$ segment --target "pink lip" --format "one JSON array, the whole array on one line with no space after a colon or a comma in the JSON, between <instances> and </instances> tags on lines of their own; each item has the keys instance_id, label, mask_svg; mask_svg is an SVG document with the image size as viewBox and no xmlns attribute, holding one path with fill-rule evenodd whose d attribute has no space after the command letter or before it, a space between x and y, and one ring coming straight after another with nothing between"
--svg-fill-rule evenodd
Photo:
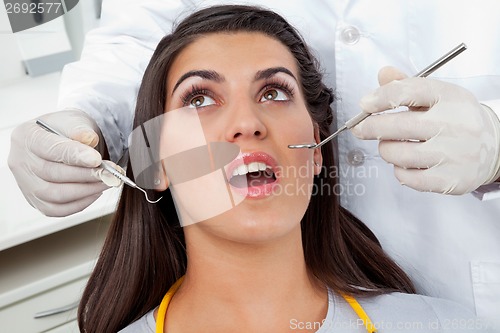
<instances>
[{"instance_id":1,"label":"pink lip","mask_svg":"<svg viewBox=\"0 0 500 333\"><path fill-rule=\"evenodd\" d=\"M274 182L258 186L253 186L242 188L235 187L230 184L231 190L240 195L248 198L257 199L266 197L272 194L273 190L280 180L276 169L277 163L273 157L264 152L250 152L248 153L243 153L239 155L230 163L226 167L226 175L228 180L231 179L233 171L241 165L256 162L264 163L269 166L270 166L275 175L276 179Z\"/></svg>"}]
</instances>

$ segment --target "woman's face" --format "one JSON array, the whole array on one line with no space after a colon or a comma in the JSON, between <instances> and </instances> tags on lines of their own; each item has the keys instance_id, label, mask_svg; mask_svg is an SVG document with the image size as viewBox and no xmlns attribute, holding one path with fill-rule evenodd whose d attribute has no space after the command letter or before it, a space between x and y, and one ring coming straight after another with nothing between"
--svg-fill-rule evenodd
<instances>
[{"instance_id":1,"label":"woman's face","mask_svg":"<svg viewBox=\"0 0 500 333\"><path fill-rule=\"evenodd\" d=\"M242 153L226 167L230 186L235 192L244 194L246 198L242 202L224 213L186 228L198 228L217 236L243 242L257 242L275 239L297 229L309 203L314 174L320 172L313 162L322 163L319 150L299 149L294 150L287 148L289 144L317 142L318 136L305 104L299 80L299 74L295 58L285 46L278 41L260 33L239 32L230 34L220 33L208 34L197 39L189 45L177 56L169 70L167 78L167 97L166 112L184 107L194 107L201 122L206 142L226 142L238 145Z\"/></svg>"}]
</instances>

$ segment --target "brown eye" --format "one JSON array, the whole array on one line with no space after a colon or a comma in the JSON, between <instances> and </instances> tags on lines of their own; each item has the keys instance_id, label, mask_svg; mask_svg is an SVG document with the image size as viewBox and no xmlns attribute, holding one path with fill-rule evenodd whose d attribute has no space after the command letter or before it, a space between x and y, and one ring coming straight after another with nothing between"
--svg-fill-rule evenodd
<instances>
[{"instance_id":1,"label":"brown eye","mask_svg":"<svg viewBox=\"0 0 500 333\"><path fill-rule=\"evenodd\" d=\"M277 90L276 90L272 89L274 90L269 90L265 92L264 97L267 100L275 100L278 95L278 94Z\"/></svg>"},{"instance_id":2,"label":"brown eye","mask_svg":"<svg viewBox=\"0 0 500 333\"><path fill-rule=\"evenodd\" d=\"M192 106L197 107L202 106L205 99L204 96L198 96L194 98L193 98L190 103Z\"/></svg>"},{"instance_id":3,"label":"brown eye","mask_svg":"<svg viewBox=\"0 0 500 333\"><path fill-rule=\"evenodd\" d=\"M260 101L262 102L269 101L284 101L289 100L289 98L287 94L281 90L279 89L267 89L262 96Z\"/></svg>"},{"instance_id":4,"label":"brown eye","mask_svg":"<svg viewBox=\"0 0 500 333\"><path fill-rule=\"evenodd\" d=\"M207 96L199 95L191 99L189 103L191 107L198 108L207 106L215 104L215 101L211 98Z\"/></svg>"}]
</instances>

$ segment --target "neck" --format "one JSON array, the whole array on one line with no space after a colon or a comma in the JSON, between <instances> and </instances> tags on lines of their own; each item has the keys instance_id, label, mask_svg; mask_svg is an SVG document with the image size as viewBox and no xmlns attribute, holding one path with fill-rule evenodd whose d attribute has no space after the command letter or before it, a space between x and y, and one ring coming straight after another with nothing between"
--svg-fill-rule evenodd
<instances>
[{"instance_id":1,"label":"neck","mask_svg":"<svg viewBox=\"0 0 500 333\"><path fill-rule=\"evenodd\" d=\"M233 331L235 327L253 328L257 331L289 331L289 320L302 318L307 321L316 320L320 321L326 316L327 300L326 290L307 273L301 240L300 225L297 229L282 238L257 244L244 244L221 239L205 239L212 236L195 229L186 233L186 241L188 257L188 267L183 284L172 301L167 317L168 319L178 317L178 321L166 321L176 326L170 332L189 331L175 324L183 322L183 318L192 322L195 313L207 332L207 319L210 323L209 318L220 318L222 312L226 321L214 323L214 332Z\"/></svg>"},{"instance_id":2,"label":"neck","mask_svg":"<svg viewBox=\"0 0 500 333\"><path fill-rule=\"evenodd\" d=\"M188 242L188 268L186 276L186 280L201 288L197 292L216 293L223 290L226 298L234 297L234 301L243 299L246 303L253 298L258 297L255 292L279 296L297 290L297 288L312 287L312 282L307 272L300 235L300 228L296 232L281 239L259 244L244 244L223 240L208 242L199 242L199 237L193 242Z\"/></svg>"}]
</instances>

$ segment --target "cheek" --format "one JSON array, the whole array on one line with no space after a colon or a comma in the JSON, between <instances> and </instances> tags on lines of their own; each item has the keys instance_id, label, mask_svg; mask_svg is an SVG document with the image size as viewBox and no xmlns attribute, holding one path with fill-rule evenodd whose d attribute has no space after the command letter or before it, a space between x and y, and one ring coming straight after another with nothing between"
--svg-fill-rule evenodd
<instances>
[{"instance_id":1,"label":"cheek","mask_svg":"<svg viewBox=\"0 0 500 333\"><path fill-rule=\"evenodd\" d=\"M289 111L285 118L286 120L279 123L279 126L274 128L275 132L274 136L278 138L280 147L285 147L283 151L286 160L282 161L285 166L292 169L293 173L287 172L284 177L294 181L307 182L312 179L314 172L312 164L314 153L314 149L290 149L287 145L300 144L307 144L315 142L314 135L314 128L312 120L305 106L303 106L297 109ZM295 175L300 175L298 179L293 179Z\"/></svg>"},{"instance_id":2,"label":"cheek","mask_svg":"<svg viewBox=\"0 0 500 333\"><path fill-rule=\"evenodd\" d=\"M314 133L314 128L312 120L305 109L301 114L293 117L289 117L289 121L287 120L285 126L280 126L279 133L279 137L281 137L281 144L286 148L287 155L291 158L290 163L296 165L304 165L308 161L312 161L314 153L314 149L292 149L288 148L288 145L299 144L307 144L315 142Z\"/></svg>"},{"instance_id":3,"label":"cheek","mask_svg":"<svg viewBox=\"0 0 500 333\"><path fill-rule=\"evenodd\" d=\"M285 195L283 196L294 203L290 206L297 208L301 205L305 209L309 200L314 180L315 168L314 169L313 159L314 151L311 149L289 149L287 152L287 161L285 161L276 176L281 180L277 187L278 193L275 194Z\"/></svg>"},{"instance_id":4,"label":"cheek","mask_svg":"<svg viewBox=\"0 0 500 333\"><path fill-rule=\"evenodd\" d=\"M299 143L310 143L314 142L314 129L312 120L306 108L302 107L295 112L291 112L288 116L285 124L282 128L283 133L288 139L294 141L288 144ZM304 150L303 148L298 150Z\"/></svg>"}]
</instances>

